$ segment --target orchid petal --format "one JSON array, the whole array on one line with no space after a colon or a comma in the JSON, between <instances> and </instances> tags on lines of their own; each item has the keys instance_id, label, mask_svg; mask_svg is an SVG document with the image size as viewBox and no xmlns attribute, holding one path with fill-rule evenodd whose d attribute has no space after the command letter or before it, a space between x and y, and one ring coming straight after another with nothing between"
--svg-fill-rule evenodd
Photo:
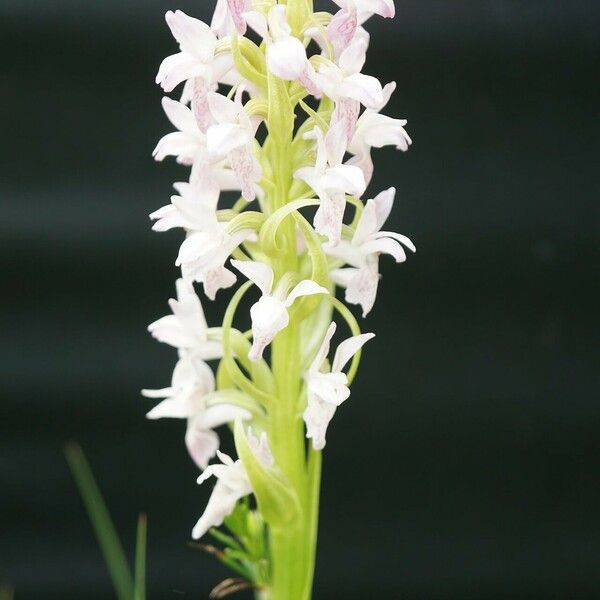
<instances>
[{"instance_id":1,"label":"orchid petal","mask_svg":"<svg viewBox=\"0 0 600 600\"><path fill-rule=\"evenodd\" d=\"M377 214L377 207L374 200L369 200L364 208L357 225L352 241L353 245L360 245L367 241L370 237L378 231Z\"/></svg>"},{"instance_id":2,"label":"orchid petal","mask_svg":"<svg viewBox=\"0 0 600 600\"><path fill-rule=\"evenodd\" d=\"M204 62L209 61L214 52L214 47L216 43L216 39L211 29L207 24L200 20L189 16L181 10L174 11L168 11L164 17L174 37L179 44L182 51L186 53L195 55Z\"/></svg>"},{"instance_id":3,"label":"orchid petal","mask_svg":"<svg viewBox=\"0 0 600 600\"><path fill-rule=\"evenodd\" d=\"M329 352L331 340L335 332L337 327L336 323L332 321L328 328L320 347L310 367L309 372L319 372L319 371Z\"/></svg>"},{"instance_id":4,"label":"orchid petal","mask_svg":"<svg viewBox=\"0 0 600 600\"><path fill-rule=\"evenodd\" d=\"M265 349L272 341L277 334L289 324L289 315L286 308L286 304L280 300L270 295L263 295L258 302L252 306L250 312L252 321L253 343L250 351L247 357L252 361L256 361L261 358Z\"/></svg>"},{"instance_id":5,"label":"orchid petal","mask_svg":"<svg viewBox=\"0 0 600 600\"><path fill-rule=\"evenodd\" d=\"M285 301L285 306L289 307L300 297L321 294L329 294L329 291L312 280L303 280L294 287L288 295Z\"/></svg>"},{"instance_id":6,"label":"orchid petal","mask_svg":"<svg viewBox=\"0 0 600 600\"><path fill-rule=\"evenodd\" d=\"M322 186L326 189L335 190L339 190L348 194L357 196L361 196L364 192L366 188L366 184L363 172L357 167L350 165L339 165L328 169L323 179Z\"/></svg>"},{"instance_id":7,"label":"orchid petal","mask_svg":"<svg viewBox=\"0 0 600 600\"><path fill-rule=\"evenodd\" d=\"M374 108L381 104L383 100L383 92L381 84L375 77L360 73L356 73L346 77L339 87L339 94L343 96L355 99L368 108Z\"/></svg>"},{"instance_id":8,"label":"orchid petal","mask_svg":"<svg viewBox=\"0 0 600 600\"><path fill-rule=\"evenodd\" d=\"M181 131L190 134L200 133L197 127L196 121L192 112L187 106L168 97L163 97L162 102L162 106L167 117L174 126Z\"/></svg>"},{"instance_id":9,"label":"orchid petal","mask_svg":"<svg viewBox=\"0 0 600 600\"><path fill-rule=\"evenodd\" d=\"M185 436L185 443L188 451L191 457L199 468L206 469L210 460L215 456L220 444L219 436L215 432L208 429L203 429L197 428L192 425L188 425ZM193 420L190 422L193 424Z\"/></svg>"},{"instance_id":10,"label":"orchid petal","mask_svg":"<svg viewBox=\"0 0 600 600\"><path fill-rule=\"evenodd\" d=\"M221 289L226 289L234 285L237 280L236 275L222 265L218 267L204 270L199 276L203 284L204 290L206 295L210 300L214 300L217 292Z\"/></svg>"},{"instance_id":11,"label":"orchid petal","mask_svg":"<svg viewBox=\"0 0 600 600\"><path fill-rule=\"evenodd\" d=\"M222 123L210 126L207 131L206 138L208 151L213 154L223 156L228 154L236 149L249 143L250 139L247 131L239 125L234 123Z\"/></svg>"},{"instance_id":12,"label":"orchid petal","mask_svg":"<svg viewBox=\"0 0 600 600\"><path fill-rule=\"evenodd\" d=\"M381 231L376 234L374 238L386 237L394 239L400 242L407 247L414 253L416 252L416 248L412 241L408 237L404 235L393 232L385 231Z\"/></svg>"},{"instance_id":13,"label":"orchid petal","mask_svg":"<svg viewBox=\"0 0 600 600\"><path fill-rule=\"evenodd\" d=\"M366 147L346 162L347 166L353 166L358 168L362 171L365 182L365 187L369 185L373 176L374 168L373 162L370 153L370 149Z\"/></svg>"},{"instance_id":14,"label":"orchid petal","mask_svg":"<svg viewBox=\"0 0 600 600\"><path fill-rule=\"evenodd\" d=\"M222 95L215 92L210 92L208 95L208 102L211 113L218 123L237 123L240 110L239 106L232 100Z\"/></svg>"},{"instance_id":15,"label":"orchid petal","mask_svg":"<svg viewBox=\"0 0 600 600\"><path fill-rule=\"evenodd\" d=\"M296 38L291 36L287 36L268 45L267 50L267 63L271 72L282 79L287 80L298 80L305 71L308 61L304 45Z\"/></svg>"},{"instance_id":16,"label":"orchid petal","mask_svg":"<svg viewBox=\"0 0 600 600\"><path fill-rule=\"evenodd\" d=\"M262 169L258 161L251 150L251 146L247 145L242 147L237 148L231 152L230 157L231 166L239 182L242 196L249 202L253 201L256 196L256 185L262 176Z\"/></svg>"},{"instance_id":17,"label":"orchid petal","mask_svg":"<svg viewBox=\"0 0 600 600\"><path fill-rule=\"evenodd\" d=\"M365 343L375 337L375 334L371 333L367 333L352 337L343 341L338 347L335 354L332 365L332 373L341 372L349 361L362 347Z\"/></svg>"},{"instance_id":18,"label":"orchid petal","mask_svg":"<svg viewBox=\"0 0 600 600\"><path fill-rule=\"evenodd\" d=\"M156 77L156 83L161 85L163 91L169 93L179 84L184 81L203 75L206 71L206 66L195 58L185 53L182 52L166 57L162 62Z\"/></svg>"},{"instance_id":19,"label":"orchid petal","mask_svg":"<svg viewBox=\"0 0 600 600\"><path fill-rule=\"evenodd\" d=\"M246 22L243 16L243 13L249 11L251 8L251 0L227 0L231 16L237 30L240 35L244 35L247 29Z\"/></svg>"},{"instance_id":20,"label":"orchid petal","mask_svg":"<svg viewBox=\"0 0 600 600\"><path fill-rule=\"evenodd\" d=\"M373 200L375 207L377 223L376 229L378 232L387 220L392 210L395 198L396 190L393 186L379 193Z\"/></svg>"},{"instance_id":21,"label":"orchid petal","mask_svg":"<svg viewBox=\"0 0 600 600\"><path fill-rule=\"evenodd\" d=\"M265 40L269 40L269 33L267 21L266 17L261 12L255 11L248 11L244 13L244 17L248 26L254 30L258 35Z\"/></svg>"},{"instance_id":22,"label":"orchid petal","mask_svg":"<svg viewBox=\"0 0 600 600\"><path fill-rule=\"evenodd\" d=\"M338 63L341 70L347 75L359 73L362 69L366 60L366 53L368 44L362 39L355 39L341 54Z\"/></svg>"},{"instance_id":23,"label":"orchid petal","mask_svg":"<svg viewBox=\"0 0 600 600\"><path fill-rule=\"evenodd\" d=\"M156 161L161 161L168 156L175 156L186 159L192 160L199 148L197 139L185 133L179 131L167 134L160 139L152 154Z\"/></svg>"},{"instance_id":24,"label":"orchid petal","mask_svg":"<svg viewBox=\"0 0 600 600\"><path fill-rule=\"evenodd\" d=\"M346 206L346 200L344 194L336 194L330 196L322 197L320 205L315 214L313 224L317 233L327 236L330 246L336 246L340 241L343 224L343 219Z\"/></svg>"},{"instance_id":25,"label":"orchid petal","mask_svg":"<svg viewBox=\"0 0 600 600\"><path fill-rule=\"evenodd\" d=\"M326 444L326 436L327 428L336 411L336 406L331 404L314 399L309 401L303 415L307 430L306 437L312 439L312 443L315 450L322 450Z\"/></svg>"},{"instance_id":26,"label":"orchid petal","mask_svg":"<svg viewBox=\"0 0 600 600\"><path fill-rule=\"evenodd\" d=\"M253 261L246 261L232 260L231 264L257 286L261 291L263 295L267 295L271 293L272 289L274 274L271 267L264 263Z\"/></svg>"},{"instance_id":27,"label":"orchid petal","mask_svg":"<svg viewBox=\"0 0 600 600\"><path fill-rule=\"evenodd\" d=\"M356 10L346 10L342 9L335 14L326 29L327 35L334 49L336 55L339 55L348 45L353 38L358 24Z\"/></svg>"},{"instance_id":28,"label":"orchid petal","mask_svg":"<svg viewBox=\"0 0 600 600\"><path fill-rule=\"evenodd\" d=\"M350 285L352 281L357 275L359 269L355 267L346 268L334 269L329 273L333 282L337 285L341 287L346 288Z\"/></svg>"},{"instance_id":29,"label":"orchid petal","mask_svg":"<svg viewBox=\"0 0 600 600\"><path fill-rule=\"evenodd\" d=\"M351 279L346 287L345 300L351 304L357 304L361 306L363 310L362 316L366 317L373 307L375 302L380 277L379 276L377 260L374 264L366 265L357 270L354 277Z\"/></svg>"},{"instance_id":30,"label":"orchid petal","mask_svg":"<svg viewBox=\"0 0 600 600\"><path fill-rule=\"evenodd\" d=\"M397 263L406 262L406 254L401 244L390 237L382 237L363 244L362 249L365 254L384 253L393 256Z\"/></svg>"}]
</instances>

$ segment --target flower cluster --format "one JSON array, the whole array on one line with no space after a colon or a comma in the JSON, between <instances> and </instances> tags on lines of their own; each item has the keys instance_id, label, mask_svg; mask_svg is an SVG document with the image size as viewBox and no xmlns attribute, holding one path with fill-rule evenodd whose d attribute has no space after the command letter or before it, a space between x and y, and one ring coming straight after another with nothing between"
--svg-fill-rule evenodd
<instances>
[{"instance_id":1,"label":"flower cluster","mask_svg":"<svg viewBox=\"0 0 600 600\"><path fill-rule=\"evenodd\" d=\"M374 334L362 334L354 316L336 296L336 285L344 289L346 302L360 306L364 317L373 309L378 289L380 256L391 255L398 263L406 260L405 248L416 251L408 237L382 229L394 203L394 187L366 201L361 200L373 176L372 149L390 145L404 151L412 144L403 120L381 114L396 86L362 73L370 38L363 24L372 16L394 17L394 0L335 0L334 12L315 12L311 0L218 0L210 26L180 11L166 13L166 22L180 49L161 63L156 79L166 94L178 90L178 100L164 96L162 106L175 131L161 138L152 154L159 162L169 156L190 169L188 181L176 183L169 204L150 214L156 232L180 227L186 233L174 263L181 269L176 298L169 301L171 313L148 326L153 337L177 349L178 359L169 388L143 391L145 396L162 400L147 415L152 419L169 417L187 419L185 443L200 470L199 484L215 475L217 482L208 504L192 533L196 539L233 516L244 497L254 494L260 514L269 529L269 573L260 577L252 570L245 575L272 590L309 589L314 557L315 492L318 488L319 469L315 466L326 443L326 431L338 407L347 400L363 346ZM234 294L220 327L208 327L194 283L202 284L205 296L213 301L219 291L233 286L241 274L247 281ZM250 310L251 332L234 328L239 304L254 284L261 294ZM302 560L301 567L284 566L287 545L281 543L282 524L304 541L295 548ZM216 429L224 424L233 427L238 461L222 453ZM335 313L346 323L353 335L339 344L330 363L327 355L336 330ZM225 207L227 192L238 198ZM285 568L302 572L284 577ZM215 373L207 362L219 361ZM208 464L217 455L222 463Z\"/></svg>"}]
</instances>

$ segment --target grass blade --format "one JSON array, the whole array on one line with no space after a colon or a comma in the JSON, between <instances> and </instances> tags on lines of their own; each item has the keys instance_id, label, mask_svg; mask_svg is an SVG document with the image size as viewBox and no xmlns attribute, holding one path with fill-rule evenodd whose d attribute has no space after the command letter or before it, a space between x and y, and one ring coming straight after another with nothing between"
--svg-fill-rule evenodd
<instances>
[{"instance_id":1,"label":"grass blade","mask_svg":"<svg viewBox=\"0 0 600 600\"><path fill-rule=\"evenodd\" d=\"M0 585L0 600L13 600L14 596L14 590L12 587L5 585Z\"/></svg>"},{"instance_id":2,"label":"grass blade","mask_svg":"<svg viewBox=\"0 0 600 600\"><path fill-rule=\"evenodd\" d=\"M131 573L120 541L90 467L80 446L72 443L66 446L65 451L66 458L71 470L92 524L117 596L119 600L131 600L133 596L133 583Z\"/></svg>"},{"instance_id":3,"label":"grass blade","mask_svg":"<svg viewBox=\"0 0 600 600\"><path fill-rule=\"evenodd\" d=\"M140 514L138 520L136 542L135 567L135 571L134 578L135 582L134 595L134 600L145 600L146 596L146 557L147 535L147 518L145 514Z\"/></svg>"}]
</instances>

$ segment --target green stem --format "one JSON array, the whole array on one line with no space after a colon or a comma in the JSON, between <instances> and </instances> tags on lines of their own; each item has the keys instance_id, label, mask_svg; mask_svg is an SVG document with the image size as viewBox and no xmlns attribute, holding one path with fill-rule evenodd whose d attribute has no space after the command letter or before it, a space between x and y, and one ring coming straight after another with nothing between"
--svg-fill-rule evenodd
<instances>
[{"instance_id":1,"label":"green stem","mask_svg":"<svg viewBox=\"0 0 600 600\"><path fill-rule=\"evenodd\" d=\"M272 564L272 577L269 600L309 600L314 563L312 559L316 514L309 506L308 477L306 461L306 443L302 418L298 411L302 377L300 344L301 316L291 312L289 326L277 335L271 346L271 364L275 385L276 401L269 406L269 439L276 463L293 487L300 501L300 513L297 519L283 527L270 529L270 552ZM294 168L291 143L293 134L293 109L290 103L286 83L269 77L270 108L268 121L269 135L268 149L273 176L274 192L268 203L273 213L289 204ZM273 257L273 265L277 280L287 273L298 273L299 264L296 249L296 225L294 219L285 219L277 229L278 251Z\"/></svg>"},{"instance_id":2,"label":"green stem","mask_svg":"<svg viewBox=\"0 0 600 600\"><path fill-rule=\"evenodd\" d=\"M303 597L310 600L315 567L318 530L319 507L322 464L322 452L315 450L311 447L309 451L308 468L308 480L307 493L308 491L306 521L308 538L307 549L308 553L307 560L307 578L305 591Z\"/></svg>"}]
</instances>

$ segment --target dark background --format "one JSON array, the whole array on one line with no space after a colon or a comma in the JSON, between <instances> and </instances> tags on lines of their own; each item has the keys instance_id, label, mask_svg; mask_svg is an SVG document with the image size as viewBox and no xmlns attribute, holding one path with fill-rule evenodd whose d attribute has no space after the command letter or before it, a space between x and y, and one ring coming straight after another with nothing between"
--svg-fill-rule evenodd
<instances>
[{"instance_id":1,"label":"dark background","mask_svg":"<svg viewBox=\"0 0 600 600\"><path fill-rule=\"evenodd\" d=\"M369 70L384 81L397 80L399 89L389 112L407 118L415 143L408 155L379 151L374 192L393 184L400 190L391 226L414 239L419 253L399 268L384 258L379 300L365 327L379 334L368 350L350 402L335 417L326 451L319 561L315 599L402 598L444 599L509 598L600 598L600 415L597 334L599 217L597 208L598 158L598 4L581 0L398 0L395 22L374 18ZM90 527L62 455L64 441L78 439L88 455L130 552L138 510L149 512L150 598L204 598L227 571L185 545L210 490L195 486L196 470L185 454L182 422L147 422L139 388L167 385L176 356L146 335L146 324L164 314L177 272L173 264L181 233L152 234L147 214L167 202L171 183L183 173L172 164L154 165L150 154L158 138L169 130L153 80L161 58L176 49L162 18L165 10L178 7L205 19L213 2L181 0L15 1L0 3L0 125L0 212L2 293L0 375L0 580L16 585L18 599L111 598L110 585ZM227 294L206 308L211 324L221 316Z\"/></svg>"}]
</instances>

